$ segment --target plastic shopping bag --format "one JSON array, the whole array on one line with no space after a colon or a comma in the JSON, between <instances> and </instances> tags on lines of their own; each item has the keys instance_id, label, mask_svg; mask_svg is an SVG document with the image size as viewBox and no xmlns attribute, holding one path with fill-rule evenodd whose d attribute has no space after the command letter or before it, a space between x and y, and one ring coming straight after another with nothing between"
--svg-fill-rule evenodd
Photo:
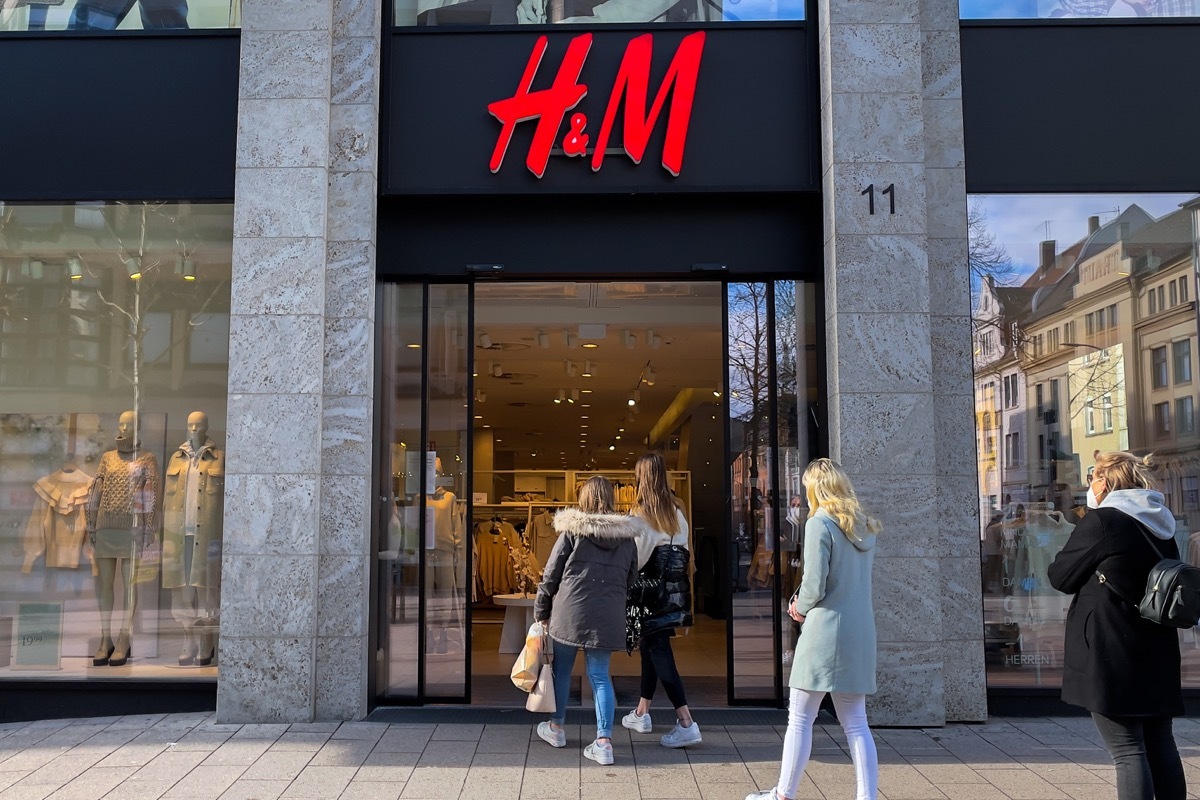
<instances>
[{"instance_id":1,"label":"plastic shopping bag","mask_svg":"<svg viewBox=\"0 0 1200 800\"><path fill-rule=\"evenodd\" d=\"M556 709L556 702L553 683L553 676L552 663L545 663L541 665L538 680L527 698L526 707L528 711L539 713L554 713Z\"/></svg>"},{"instance_id":2,"label":"plastic shopping bag","mask_svg":"<svg viewBox=\"0 0 1200 800\"><path fill-rule=\"evenodd\" d=\"M518 655L511 671L511 678L515 686L525 692L531 692L538 681L540 669L543 663L543 643L544 633L542 624L535 622L528 630L525 645Z\"/></svg>"}]
</instances>

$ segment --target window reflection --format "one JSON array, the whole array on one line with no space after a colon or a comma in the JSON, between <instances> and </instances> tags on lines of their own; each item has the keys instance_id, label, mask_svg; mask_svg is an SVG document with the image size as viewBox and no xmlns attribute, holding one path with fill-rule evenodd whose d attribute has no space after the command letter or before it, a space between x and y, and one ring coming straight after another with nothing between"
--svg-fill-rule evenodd
<instances>
[{"instance_id":1,"label":"window reflection","mask_svg":"<svg viewBox=\"0 0 1200 800\"><path fill-rule=\"evenodd\" d=\"M1088 18L1113 17L1174 17L1195 16L1197 12L1196 0L1002 0L960 0L960 17L964 19Z\"/></svg>"},{"instance_id":2,"label":"window reflection","mask_svg":"<svg viewBox=\"0 0 1200 800\"><path fill-rule=\"evenodd\" d=\"M240 0L51 0L47 2L36 2L32 0L8 0L0 4L0 31L72 30L77 31L144 30L148 31L227 28L240 27Z\"/></svg>"},{"instance_id":3,"label":"window reflection","mask_svg":"<svg viewBox=\"0 0 1200 800\"><path fill-rule=\"evenodd\" d=\"M395 24L403 26L544 24L551 23L582 24L629 23L732 22L773 20L799 20L804 18L804 0L395 0Z\"/></svg>"},{"instance_id":4,"label":"window reflection","mask_svg":"<svg viewBox=\"0 0 1200 800\"><path fill-rule=\"evenodd\" d=\"M1200 444L1194 419L1197 310L1194 300L1200 223L1200 197L1186 195L1058 196L979 196L971 198L969 218L973 304L975 392L986 644L989 683L994 686L1057 685L1061 682L1063 631L1069 598L1050 588L1045 570L1086 510L1087 478L1098 452L1121 450L1155 454L1158 481L1176 519L1179 550L1192 563L1200 563ZM1200 686L1200 640L1194 631L1181 632L1185 682ZM1042 241L1029 241L1031 229L1042 232Z\"/></svg>"}]
</instances>

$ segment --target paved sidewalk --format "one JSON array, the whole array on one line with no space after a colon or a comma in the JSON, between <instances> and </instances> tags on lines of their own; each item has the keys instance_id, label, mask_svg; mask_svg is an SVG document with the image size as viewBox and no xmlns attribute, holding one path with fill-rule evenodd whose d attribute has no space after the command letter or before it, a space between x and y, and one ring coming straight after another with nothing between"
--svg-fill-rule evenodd
<instances>
[{"instance_id":1,"label":"paved sidewalk","mask_svg":"<svg viewBox=\"0 0 1200 800\"><path fill-rule=\"evenodd\" d=\"M0 724L0 800L158 800L275 800L279 798L319 798L323 800L571 799L588 800L664 799L741 800L748 791L775 783L783 729L767 725L703 726L704 744L686 751L661 748L656 738L668 728L661 724L653 736L615 732L616 764L604 768L581 757L580 726L568 726L568 747L556 750L539 741L529 725L335 723L288 725L219 725L210 714L178 714ZM921 730L878 730L881 799L888 800L1115 800L1114 772L1088 718L1066 719L996 719L986 724ZM831 723L818 732L812 763L799 795L807 800L852 800L854 776L839 728ZM1178 720L1176 728L1191 786L1200 789L1200 720Z\"/></svg>"}]
</instances>

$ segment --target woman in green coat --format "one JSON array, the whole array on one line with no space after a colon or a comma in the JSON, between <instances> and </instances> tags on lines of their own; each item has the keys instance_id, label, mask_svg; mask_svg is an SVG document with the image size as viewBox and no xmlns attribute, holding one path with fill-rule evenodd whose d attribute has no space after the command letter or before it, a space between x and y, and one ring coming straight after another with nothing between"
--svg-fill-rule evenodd
<instances>
[{"instance_id":1,"label":"woman in green coat","mask_svg":"<svg viewBox=\"0 0 1200 800\"><path fill-rule=\"evenodd\" d=\"M877 799L877 753L865 712L866 695L876 692L876 634L873 610L871 572L879 523L862 510L849 479L837 464L826 458L810 463L802 478L810 511L804 537L804 570L801 584L789 603L788 614L802 626L791 670L789 720L778 784L770 790L749 794L746 800L794 800L811 752L813 724L825 694L830 693L845 733L857 776L857 800Z\"/></svg>"}]
</instances>

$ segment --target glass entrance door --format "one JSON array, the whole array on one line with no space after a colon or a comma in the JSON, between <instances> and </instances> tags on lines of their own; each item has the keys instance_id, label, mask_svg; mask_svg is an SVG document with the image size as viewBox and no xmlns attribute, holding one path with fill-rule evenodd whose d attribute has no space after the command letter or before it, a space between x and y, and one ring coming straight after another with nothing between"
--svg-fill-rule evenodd
<instances>
[{"instance_id":1,"label":"glass entrance door","mask_svg":"<svg viewBox=\"0 0 1200 800\"><path fill-rule=\"evenodd\" d=\"M673 641L692 705L731 703L775 704L781 700L795 633L781 609L800 577L801 538L806 510L798 477L809 458L823 451L813 285L796 282L499 282L471 285L383 285L380 290L379 469L377 691L383 700L512 705L522 700L507 678L531 610L521 591L531 592L554 544L553 512L574 502L578 484L600 473L617 485L620 510L633 506L633 462L649 449L662 453L689 523L696 624ZM614 682L622 704L637 699L639 660L618 654L613 660ZM572 703L585 700L587 682L576 679Z\"/></svg>"}]
</instances>

